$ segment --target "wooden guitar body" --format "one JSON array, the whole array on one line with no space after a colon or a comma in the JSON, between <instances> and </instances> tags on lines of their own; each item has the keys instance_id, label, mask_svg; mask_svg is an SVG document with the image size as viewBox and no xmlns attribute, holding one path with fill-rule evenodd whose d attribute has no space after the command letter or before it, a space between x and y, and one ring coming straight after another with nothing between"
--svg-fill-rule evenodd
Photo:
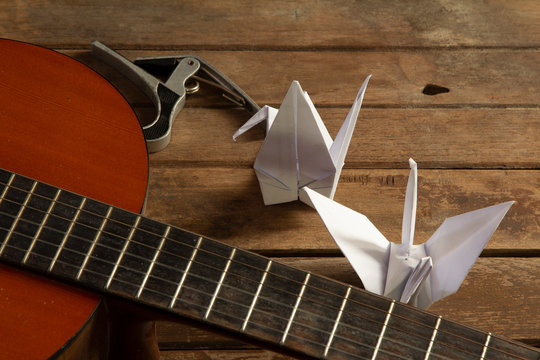
<instances>
[{"instance_id":1,"label":"wooden guitar body","mask_svg":"<svg viewBox=\"0 0 540 360\"><path fill-rule=\"evenodd\" d=\"M41 47L9 40L0 40L0 166L37 179L134 212L140 212L144 205L148 174L148 162L145 141L137 118L123 97L109 83L96 73L73 59ZM99 296L0 264L0 359L42 359L60 355L98 310L101 300Z\"/></svg>"}]
</instances>

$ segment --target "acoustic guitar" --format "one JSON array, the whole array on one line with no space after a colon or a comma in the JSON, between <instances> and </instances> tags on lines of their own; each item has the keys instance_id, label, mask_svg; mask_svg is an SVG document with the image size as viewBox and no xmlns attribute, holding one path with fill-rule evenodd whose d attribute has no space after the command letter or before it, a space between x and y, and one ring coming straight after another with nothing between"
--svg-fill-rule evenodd
<instances>
[{"instance_id":1,"label":"acoustic guitar","mask_svg":"<svg viewBox=\"0 0 540 360\"><path fill-rule=\"evenodd\" d=\"M0 167L136 212L142 211L146 193L148 173L148 161L145 141L138 120L129 105L116 89L95 72L71 58L41 47L9 40L0 40ZM65 354L66 349L100 312L101 297L5 266L0 266L0 359L44 359L56 354ZM39 237L47 236L48 229L44 226ZM51 217L56 210L51 208Z\"/></svg>"},{"instance_id":2,"label":"acoustic guitar","mask_svg":"<svg viewBox=\"0 0 540 360\"><path fill-rule=\"evenodd\" d=\"M329 359L540 359L540 353L536 349L467 327L406 305L333 280L287 266L266 258L145 217L139 214L110 204L123 197L114 190L101 194L98 189L110 187L110 177L135 191L145 192L146 161L126 177L116 174L146 157L133 147L138 155L126 160L108 153L117 168L89 181L85 177L96 171L95 164L79 164L69 152L59 151L51 140L39 143L46 125L37 130L32 120L23 125L10 124L10 136L2 134L2 142L12 141L11 134L21 143L17 151L2 150L0 177L0 259L10 264L101 293L108 294L227 332L268 347L307 357ZM73 94L58 108L72 114L58 127L75 126L74 135L83 137L93 122L101 126L107 121L66 106L83 100ZM14 338L23 336L27 330L23 327L10 328L17 325L17 315L11 315L10 324L1 324L3 357L15 358L25 356L9 347ZM29 278L32 286L58 286L5 267L1 275L2 289L5 277L15 276L12 296L22 299L16 288ZM19 160L3 162L7 155L20 157L30 165L33 156L44 157L57 170L46 176L20 165ZM112 126L116 131L143 141L138 128L110 116ZM95 296L89 294L87 312L78 317L83 324L99 303ZM71 165L83 167L75 171L75 181L56 182ZM66 141L74 147L87 147L93 152L98 136L81 146L78 141ZM59 290L82 298L87 295L60 285ZM34 358L45 357L56 351L49 346L49 353L27 353ZM27 109L15 94L11 99L22 112ZM22 291L32 301L37 292L33 287ZM63 337L52 346L61 346L71 336L68 329ZM35 100L44 95L39 90L25 98ZM45 98L41 103L58 105L58 99ZM30 45L8 43L15 50ZM26 318L25 322L39 321L37 314ZM26 147L36 148L31 155L26 155ZM8 92L23 94L20 86ZM41 333L40 326L33 325L32 332ZM19 340L18 346L26 346L29 341ZM26 306L22 305L16 311L27 312ZM20 135L31 132L33 139ZM90 182L89 189L79 183ZM48 321L55 322L54 311ZM49 117L45 124L57 121ZM4 309L0 316L10 316ZM61 55L47 54L52 59Z\"/></svg>"}]
</instances>

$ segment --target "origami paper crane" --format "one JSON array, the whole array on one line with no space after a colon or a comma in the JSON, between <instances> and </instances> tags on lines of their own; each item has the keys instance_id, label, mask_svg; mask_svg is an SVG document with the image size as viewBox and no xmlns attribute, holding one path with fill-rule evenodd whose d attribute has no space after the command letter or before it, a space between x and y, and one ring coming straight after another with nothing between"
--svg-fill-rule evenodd
<instances>
[{"instance_id":1,"label":"origami paper crane","mask_svg":"<svg viewBox=\"0 0 540 360\"><path fill-rule=\"evenodd\" d=\"M255 160L254 167L266 205L293 201L299 199L299 189L306 186L329 198L333 198L361 105L366 87L370 77L368 76L364 82L347 116L334 141L329 134L307 93L303 91L298 82L293 81L284 99L279 111L269 106L264 106L233 135L233 140L252 127L265 120L267 121L267 135Z\"/></svg>"},{"instance_id":2,"label":"origami paper crane","mask_svg":"<svg viewBox=\"0 0 540 360\"><path fill-rule=\"evenodd\" d=\"M457 291L475 261L512 204L512 201L469 212L446 219L426 243L418 245L413 245L416 214L417 190L417 164L410 158L410 173L406 193L402 230L402 244L397 244L388 241L367 217L307 188L301 190L310 200L312 205L318 212L330 233L361 279L366 290L426 309L434 302Z\"/></svg>"}]
</instances>

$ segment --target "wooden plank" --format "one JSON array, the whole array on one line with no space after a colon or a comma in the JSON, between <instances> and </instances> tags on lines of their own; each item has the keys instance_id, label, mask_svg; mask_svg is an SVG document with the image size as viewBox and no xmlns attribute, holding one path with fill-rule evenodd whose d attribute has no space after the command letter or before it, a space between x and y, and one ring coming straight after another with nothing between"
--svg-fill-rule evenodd
<instances>
[{"instance_id":1,"label":"wooden plank","mask_svg":"<svg viewBox=\"0 0 540 360\"><path fill-rule=\"evenodd\" d=\"M419 168L501 168L540 169L540 148L537 141L540 127L540 109L361 109L346 160L346 168L399 168L408 167L408 158L413 157L419 164ZM232 135L249 117L246 111L235 109L184 109L174 123L171 143L163 151L151 155L152 166L218 166L251 167L264 138L264 125L259 126L239 138L236 143L232 141ZM319 110L331 135L335 137L349 109L332 109Z\"/></svg>"},{"instance_id":2,"label":"wooden plank","mask_svg":"<svg viewBox=\"0 0 540 360\"><path fill-rule=\"evenodd\" d=\"M191 360L189 359L198 360L207 360L211 359L222 360L243 359L246 360L250 359L275 360L294 359L288 356L279 354L266 350L255 349L251 350L225 350L221 349L219 350L210 350L194 351L190 350L178 351L162 351L160 354L160 360Z\"/></svg>"},{"instance_id":3,"label":"wooden plank","mask_svg":"<svg viewBox=\"0 0 540 360\"><path fill-rule=\"evenodd\" d=\"M146 215L239 247L266 252L286 251L295 252L338 253L337 248L316 212L303 203L298 202L269 206L264 206L256 177L252 169L234 168L204 168L151 166L149 193ZM418 207L415 242L420 243L426 241L447 217L510 200L517 200L488 244L487 249L539 250L540 178L536 170L510 171L468 170L419 170ZM392 241L400 242L403 204L408 172L404 169L345 169L342 174L335 198L337 202L363 213Z\"/></svg>"},{"instance_id":4,"label":"wooden plank","mask_svg":"<svg viewBox=\"0 0 540 360\"><path fill-rule=\"evenodd\" d=\"M464 2L423 1L412 3L395 0L382 3L377 1L351 2L346 0L313 2L306 0L294 2L283 0L270 3L263 1L226 1L201 3L197 1L161 1L147 0L128 6L122 1L96 1L84 6L68 1L41 0L32 2L5 2L0 7L0 33L6 37L65 48L82 46L94 39L101 39L117 46L132 48L170 48L195 47L224 49L229 48L338 48L359 49L373 47L422 47L472 46L476 47L527 46L537 47L540 30L538 19L540 8L535 0L523 1L498 0L486 3Z\"/></svg>"},{"instance_id":5,"label":"wooden plank","mask_svg":"<svg viewBox=\"0 0 540 360\"><path fill-rule=\"evenodd\" d=\"M205 59L235 82L259 104L279 106L292 80L298 80L317 106L350 107L365 77L373 74L365 96L364 105L374 107L455 107L459 106L490 107L539 107L540 85L537 80L540 76L540 50L465 50L364 51L206 51L185 48L174 51L118 51L123 55L132 60L138 57L174 55L192 53ZM94 68L115 83L121 81L120 76L111 69L90 56L89 51L63 51L69 55ZM221 106L229 104L216 96L209 96L203 91L199 94L189 97L186 106ZM431 96L421 93L427 84L435 84L448 88L449 92ZM120 82L120 89L128 87L128 100L131 96L136 104L145 100L141 97L133 96L128 86ZM85 50L90 48L90 41L84 45ZM107 44L116 50L113 44Z\"/></svg>"},{"instance_id":6,"label":"wooden plank","mask_svg":"<svg viewBox=\"0 0 540 360\"><path fill-rule=\"evenodd\" d=\"M537 290L540 286L540 279L537 275L540 271L540 258L479 258L457 293L441 300L433 305L428 311L475 328L538 346L540 342L540 310L537 305L540 300L540 295ZM234 338L172 322L158 322L158 337L161 349L210 349L214 348L239 349L250 349L252 346ZM345 258L282 258L277 260L284 263L349 283L361 285L356 274Z\"/></svg>"}]
</instances>

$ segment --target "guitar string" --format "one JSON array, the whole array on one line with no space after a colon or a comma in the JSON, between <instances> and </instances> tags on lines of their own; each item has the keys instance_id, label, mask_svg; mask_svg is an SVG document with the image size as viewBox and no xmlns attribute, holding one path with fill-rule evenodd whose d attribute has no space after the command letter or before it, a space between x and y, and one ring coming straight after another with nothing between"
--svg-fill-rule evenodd
<instances>
[{"instance_id":1,"label":"guitar string","mask_svg":"<svg viewBox=\"0 0 540 360\"><path fill-rule=\"evenodd\" d=\"M90 226L56 214L51 214L51 216L70 222L74 223L92 230L98 231L99 229ZM195 248L188 243L179 241L173 238L167 238L166 239L174 243L180 244L193 250ZM262 272L264 269L256 267L252 265L233 260L234 262ZM141 232L143 232L163 239L163 234L154 233L146 230L138 228ZM203 251L226 260L228 259L219 253L215 253L204 249L199 249L199 251ZM161 252L187 261L188 259L177 254L161 250ZM158 249L147 244L131 240L131 242L141 245L153 250L154 252ZM120 235L104 231L100 231L118 239L124 241L126 240ZM121 222L112 218L111 217L108 221L117 223L130 228L132 227L132 225ZM301 282L284 277L278 274L273 274L276 276L301 285ZM101 214L93 213L82 209L81 213L84 212L94 215L101 219L105 218ZM71 205L57 201L56 203L69 207L76 211L77 208ZM93 241L92 239L88 239L72 234L72 236L84 241ZM120 251L118 249L97 243L101 246L114 251ZM39 212L44 213L44 211L27 205L26 207ZM386 310L373 307L373 309L386 314ZM38 196L52 202L52 199L41 196L37 194L33 194L32 196ZM9 199L3 199L20 206L21 204ZM328 293L338 297L341 302L342 296L338 294ZM135 255L137 254L130 254L146 261L148 259ZM213 267L213 268L221 273L221 269ZM61 230L50 228L53 230L60 232ZM32 221L28 219L22 219L28 222ZM432 328L430 325L423 324L427 327ZM210 267L212 267L208 264L202 264ZM291 293L289 294L297 296L295 295L297 294ZM19 190L24 191L23 189L17 188ZM318 290L324 291L322 288ZM11 216L11 214L5 214ZM34 223L36 225L40 224ZM259 255L253 254L255 256Z\"/></svg>"},{"instance_id":2,"label":"guitar string","mask_svg":"<svg viewBox=\"0 0 540 360\"><path fill-rule=\"evenodd\" d=\"M402 317L403 319L417 323L418 325L425 326L431 329L432 327L414 320L415 319L409 319ZM159 237L163 237L162 234L153 233L144 229L136 229ZM110 220L125 226L132 228L133 225L123 223L115 219L110 219ZM76 209L75 207L69 204L58 201L55 203L61 204L72 209ZM191 247L192 246L183 242L178 242L177 240L168 238L168 240L182 244L182 245ZM50 202L53 200L50 198L36 194L31 194L34 196L38 196ZM97 216L103 220L103 215L86 211L88 213ZM27 190L11 186L13 188L21 191L27 194ZM385 312L385 310L372 307L372 306L367 305L372 308L376 311ZM470 340L468 342L479 345L483 345L481 343ZM155 250L157 250L151 246L146 244L140 243L141 245L146 246ZM243 264L246 266L252 267L260 271L263 269L256 268L248 264ZM298 283L296 280L292 279L284 278L284 279ZM115 237L119 237L121 240L125 240L115 234L109 234ZM224 257L219 254L208 252L216 256ZM447 333L452 336L459 337L458 335L451 333ZM9 199L4 199L4 200L12 202L17 204L16 202ZM64 218L63 219L69 222L74 222L70 219ZM131 271L142 273L135 269L130 269ZM329 293L340 298L341 296L337 294ZM91 227L85 224L79 224L86 227L91 228ZM63 218L55 214L50 214L60 218ZM42 210L33 208L37 211L42 212ZM88 239L81 238L81 240L88 241ZM119 249L109 248L112 250L116 251ZM221 269L213 268L220 272L221 272ZM283 278L281 275L273 274L279 277ZM170 255L178 257L175 253ZM322 289L314 288L320 291L324 291ZM325 320L333 321L333 319L327 319ZM71 193L67 191L61 190L67 193ZM209 266L206 264L201 264L204 266ZM77 197L81 197L81 195L76 195ZM179 269L172 268L176 271ZM139 286L140 285L132 284L135 286ZM144 257L140 259L146 260ZM362 304L362 306L366 306L366 304ZM461 339L467 340L465 337ZM296 296L296 294L290 293L291 294ZM133 214L133 216L139 216L134 214ZM74 251L71 248L70 251ZM275 288L281 291L283 290ZM318 305L324 305L323 303ZM253 280L246 278L251 281ZM126 210L118 209L124 211ZM57 229L52 229L57 231ZM131 254L133 256L137 255ZM315 314L319 316L321 315ZM418 337L422 339L424 338Z\"/></svg>"},{"instance_id":3,"label":"guitar string","mask_svg":"<svg viewBox=\"0 0 540 360\"><path fill-rule=\"evenodd\" d=\"M418 322L410 319L404 319L406 320L415 322L420 325L430 327L430 326ZM64 205L69 207L74 208L72 205L59 202L60 203ZM122 224L129 227L132 227L132 225L126 224ZM374 310L383 311L385 310L374 308ZM16 188L24 192L26 192L24 189ZM450 335L460 337L452 333L449 333ZM49 198L43 197L49 201L51 201L51 199ZM153 234L156 236L161 236L161 234ZM331 294L339 297L341 296L337 294L336 294ZM468 341L474 343L479 344L481 343L470 341ZM103 217L103 216L99 214L95 214L98 215L96 216ZM296 280L289 279L287 280L295 282L294 281ZM68 219L65 220L71 222L73 221L69 219ZM174 239L168 239L172 241L177 241ZM139 229L137 230L146 231L143 229ZM70 193L64 190L63 190L64 192L68 193ZM221 271L220 269L216 269L217 271ZM85 226L85 223L80 225ZM182 243L183 244L189 246L188 244ZM79 195L77 195L77 197L82 197ZM218 254L216 254L216 256L221 256ZM36 209L37 212L40 209ZM149 245L143 244L141 244L147 246ZM116 221L116 222L121 223L121 222ZM257 269L260 270L262 269ZM133 285L136 286L138 285ZM322 289L317 289L320 290ZM464 339L467 340L469 339Z\"/></svg>"},{"instance_id":4,"label":"guitar string","mask_svg":"<svg viewBox=\"0 0 540 360\"><path fill-rule=\"evenodd\" d=\"M339 338L348 343L361 346L369 350L375 349L375 346L346 337L334 335L335 338ZM299 336L293 333L289 333L287 337L299 339L305 342L318 346L322 348L325 344L311 340L311 339ZM266 324L261 323L251 320L249 324L276 332L281 333L282 329L270 327ZM204 305L193 303L178 296L176 303L181 303L205 309ZM318 328L314 328L306 324L293 321L295 324L323 334L331 334ZM213 308L211 315L219 314L241 321L245 318L236 317ZM399 344L425 354L425 350L420 348L411 347L404 343L387 338L388 341ZM254 311L266 314L273 318L279 318L283 320L288 320L280 316L255 308ZM331 346L331 350L357 357L358 355L354 354L342 349ZM380 352L386 353L403 359L407 358L385 349L379 349ZM357 327L349 326L352 330L359 330L370 335L378 336L378 333L370 332ZM206 295L210 294L195 288L186 285L181 288L191 290ZM172 299L169 295L160 292L150 288L144 290ZM221 298L224 302L241 306L247 308L248 306L226 299ZM77 266L59 259L57 263L76 268ZM101 277L106 278L103 274L86 268L85 272L89 272ZM115 281L129 285L137 286L139 285L120 279L115 279ZM8 243L5 247L23 251L24 253L24 249ZM442 359L451 359L443 355L431 354L435 357ZM33 254L44 259L50 260L51 258L41 254ZM146 300L143 296L143 303L154 304L152 301ZM180 315L190 317L190 315L180 312ZM232 329L240 332L236 327ZM124 296L129 299L129 294ZM219 326L219 322L213 323ZM208 321L212 324L212 319ZM307 312L299 309L298 311ZM23 233L19 235L25 236ZM249 334L249 330L245 333Z\"/></svg>"},{"instance_id":5,"label":"guitar string","mask_svg":"<svg viewBox=\"0 0 540 360\"><path fill-rule=\"evenodd\" d=\"M346 342L360 345L370 350L376 348L370 344L334 334L334 338L340 338ZM423 348L415 347L394 339L384 337L385 340L395 343L419 352L426 355L426 350ZM340 326L349 328L353 330L359 330L364 333L379 337L379 333L372 332L350 325L340 322ZM319 328L315 328L297 321L292 321L297 325L328 335L328 332ZM305 338L290 333L287 337L302 339L302 340L322 347L324 344ZM499 353L505 354L507 356L511 356L516 359L525 359L525 358L508 353L499 349L486 346L488 348ZM279 332L283 332L281 329L268 327L264 324L258 323L253 320L248 323ZM205 308L202 305L190 302L178 297L177 302L193 305L200 308ZM288 319L255 308L255 311L268 314L273 318L281 318L283 321ZM352 356L357 355L330 345L331 350L348 354ZM378 348L378 352L387 353L404 359L408 359L385 349ZM145 290L165 297L170 299L170 296L147 287ZM238 318L222 312L218 310L213 309L212 314L218 313L239 320L244 320L244 318ZM249 306L230 300L221 298L224 302L238 305L245 308ZM430 358L451 359L444 355L430 353ZM101 277L106 279L108 276L90 269L84 271L93 273ZM137 287L140 285L120 279L114 279L116 281ZM78 269L78 266L61 260L57 260L57 263L61 263ZM195 288L185 286L183 287L206 295L210 294ZM6 247L13 248L23 252L27 250L13 245L7 244ZM461 352L475 356L477 355L460 348L455 349ZM41 254L35 253L34 255L50 260L51 258ZM437 344L441 347L447 346L447 343ZM311 313L311 312L299 309L299 312ZM25 234L18 234L22 236L31 237ZM41 240L37 240L46 243L48 242ZM146 303L152 304L151 300ZM321 315L312 313L315 315L319 316ZM332 319L326 319L332 322ZM0 229L8 230L1 227ZM129 294L125 296L129 298ZM190 316L185 314L183 316Z\"/></svg>"},{"instance_id":6,"label":"guitar string","mask_svg":"<svg viewBox=\"0 0 540 360\"><path fill-rule=\"evenodd\" d=\"M66 264L70 266L76 267L76 265L71 264L63 262ZM421 352L424 351L423 349L419 348L414 348ZM106 277L106 276L102 274L98 274L101 276ZM40 254L36 254L34 255L43 256ZM394 342L400 343L399 342L399 341L392 341ZM193 290L201 292L200 291L196 289ZM124 281L117 279L119 281L126 282ZM26 251L22 249L21 249L21 251ZM134 284L133 284L131 285L138 286ZM275 329L278 331L280 330ZM346 340L348 339L343 339ZM150 288L149 290L151 290ZM259 311L258 309L257 311ZM393 340L389 340L391 341Z\"/></svg>"},{"instance_id":7,"label":"guitar string","mask_svg":"<svg viewBox=\"0 0 540 360\"><path fill-rule=\"evenodd\" d=\"M431 326L418 322L414 320L403 318L408 321L412 321L422 326L425 326L431 328ZM124 225L128 227L132 227L132 225L122 223L117 220L111 219L120 224ZM69 204L58 202L58 203L66 206L75 209L75 207ZM373 308L373 310L384 312L386 310L381 309ZM26 190L14 187L15 188L23 192L27 192ZM99 214L94 214L99 217L103 219L103 215ZM51 201L51 199L46 197L41 196L48 201ZM448 333L452 336L460 337L457 335L452 333ZM296 280L284 278L290 281L297 282ZM159 237L163 236L160 234L152 234ZM478 342L470 341L469 342L478 344L482 344ZM221 256L220 254L216 254L209 252L217 256ZM330 293L333 295L340 297L340 295ZM142 231L149 232L143 229L137 229ZM73 221L69 219L64 220L71 222ZM177 241L174 239L168 239L175 242ZM183 243L183 245L190 246L190 245ZM149 246L146 244L142 244L140 245ZM69 193L68 191L63 190L64 192ZM116 251L118 249L110 248ZM221 272L221 269L215 269ZM36 209L37 212L42 210ZM79 225L86 226L85 224L81 224ZM80 195L76 195L77 197L81 197ZM9 198L5 200L10 201ZM263 270L261 269L255 268L258 270ZM40 196L36 194L32 195ZM134 213L133 216L137 216ZM276 276L280 276L277 273ZM327 319L331 321L333 319ZM293 295L297 295L292 293L291 293ZM468 340L467 338L463 340ZM118 210L125 211L120 209ZM362 305L365 306L365 304ZM154 220L149 220L152 221ZM82 239L85 240L87 239ZM138 270L133 270L136 271ZM138 285L133 285L136 286ZM317 289L320 290L322 289ZM319 304L322 305L324 304Z\"/></svg>"},{"instance_id":8,"label":"guitar string","mask_svg":"<svg viewBox=\"0 0 540 360\"><path fill-rule=\"evenodd\" d=\"M409 319L403 316L395 315L395 317L399 317L407 321L412 322L420 326L424 326L432 330L432 326L424 323L419 322L413 319ZM372 308L372 310L381 312L386 314L386 310L374 307L370 305L359 303L363 306L367 306ZM334 296L341 300L342 300L342 296L338 294L328 293ZM126 226L131 227L132 225L122 223L116 220L112 219L111 220ZM298 282L292 279L284 278L280 275L274 274L275 275L289 281ZM71 205L60 202L57 203L76 209ZM209 253L226 259L219 254L206 251ZM449 332L449 335L457 337L461 337L453 333ZM152 233L151 234L162 238L161 234ZM270 287L276 289L277 291L284 292L282 289L278 288ZM103 218L103 215L93 213L98 217ZM322 292L326 292L323 289L313 288ZM473 343L480 344L480 343L472 341L465 339L467 341ZM62 218L67 221L72 222L72 219ZM114 251L118 251L118 249L107 247ZM172 256L177 257L177 254L168 253ZM83 223L79 225L91 228ZM222 270L214 267L215 270L221 272ZM142 274L143 272L133 269L133 271L138 272ZM81 240L90 241L89 239L80 238ZM42 197L49 201L53 200L51 199L44 197ZM291 295L295 296L297 294L288 292ZM245 266L249 266L253 268L250 264L244 264ZM211 267L207 264L201 264L204 266ZM261 271L263 270L259 268L255 268L256 270ZM416 337L425 340L425 339L419 336L414 336ZM190 246L189 244L181 243L186 246ZM327 306L324 304L318 303L318 305ZM59 217L58 215L54 214L51 216ZM140 244L142 245L150 247L149 245L145 244ZM250 281L254 281L252 279L244 278ZM174 271L178 271L178 269L172 268ZM180 257L181 259L187 260L186 258ZM140 257L139 258L143 260L148 260ZM35 196L40 196L37 194L32 194ZM116 237L116 234L111 234L111 235ZM19 190L24 191L23 189L17 188ZM101 245L99 246L106 247L106 245ZM36 211L40 211L39 209L35 209ZM140 229L141 231L145 231L144 229ZM168 239L174 241L176 239ZM325 319L331 321L333 319ZM151 248L155 251L157 249ZM337 307L333 309L338 310ZM6 199L8 201L12 200ZM133 256L137 255L131 254ZM125 239L120 238L121 240ZM200 249L201 251L205 250ZM145 232L149 233L148 231ZM318 302L314 301L316 303Z\"/></svg>"},{"instance_id":9,"label":"guitar string","mask_svg":"<svg viewBox=\"0 0 540 360\"><path fill-rule=\"evenodd\" d=\"M368 335L378 336L379 332L374 332L341 322L340 327L358 331ZM425 349L412 346L397 339L389 337L385 337L386 340L412 349L424 354ZM374 349L375 347L363 342L355 340L351 338L338 335L334 335L334 338L340 338L346 342L351 342L355 344L361 345L369 349ZM330 332L319 328L315 328L306 324L297 321L293 321L294 324L307 328L319 333L330 335ZM256 308L253 311L269 315L270 317L287 321L288 318ZM319 314L304 310L299 308L297 313L305 313L314 315L324 320L333 321L333 319L327 318ZM250 309L248 305L243 304L227 299L221 298L219 299L229 304L233 304L246 309ZM143 290L148 291L172 300L171 296L148 287ZM184 284L183 289L188 289L206 295L210 296L211 294L199 289ZM259 298L290 309L289 305L261 296ZM278 328L272 328L260 323L250 320L249 323L279 332L283 331ZM198 304L189 302L179 296L175 301L185 303L199 307L205 307ZM77 265L58 259L55 263L66 265L78 269ZM25 252L25 249L12 244L8 242L5 248L10 248ZM115 281L136 287L140 286L138 284L115 278ZM88 268L84 271L92 273L106 279L106 275ZM289 336L299 338L317 345L324 346L325 344L319 343L291 334ZM33 253L33 255L49 260L52 258L38 253ZM223 286L234 289L252 296L251 293L223 284ZM355 314L349 314L354 317L378 324L374 321L369 319L365 319ZM213 309L212 314L217 313L235 318L229 315L218 310ZM176 283L157 277L150 275L151 277L174 284ZM29 238L33 238L26 234L16 232L18 235ZM119 266L138 273L138 271L122 265ZM38 238L38 242L55 245ZM194 274L189 274L200 279L206 280L201 276ZM343 352L344 350L332 347L333 350ZM442 359L447 359L446 357L432 354ZM0 226L0 230L9 230ZM388 352L388 350L381 349L382 352ZM239 320L246 320L243 318L236 318ZM71 249L67 251L76 252ZM210 281L212 284L216 281Z\"/></svg>"},{"instance_id":10,"label":"guitar string","mask_svg":"<svg viewBox=\"0 0 540 360\"><path fill-rule=\"evenodd\" d=\"M220 269L216 269L216 270L221 271ZM138 285L133 285L136 286ZM340 295L335 295L338 296ZM9 200L8 199L8 201L9 201ZM423 324L422 323L422 325L423 325Z\"/></svg>"}]
</instances>

